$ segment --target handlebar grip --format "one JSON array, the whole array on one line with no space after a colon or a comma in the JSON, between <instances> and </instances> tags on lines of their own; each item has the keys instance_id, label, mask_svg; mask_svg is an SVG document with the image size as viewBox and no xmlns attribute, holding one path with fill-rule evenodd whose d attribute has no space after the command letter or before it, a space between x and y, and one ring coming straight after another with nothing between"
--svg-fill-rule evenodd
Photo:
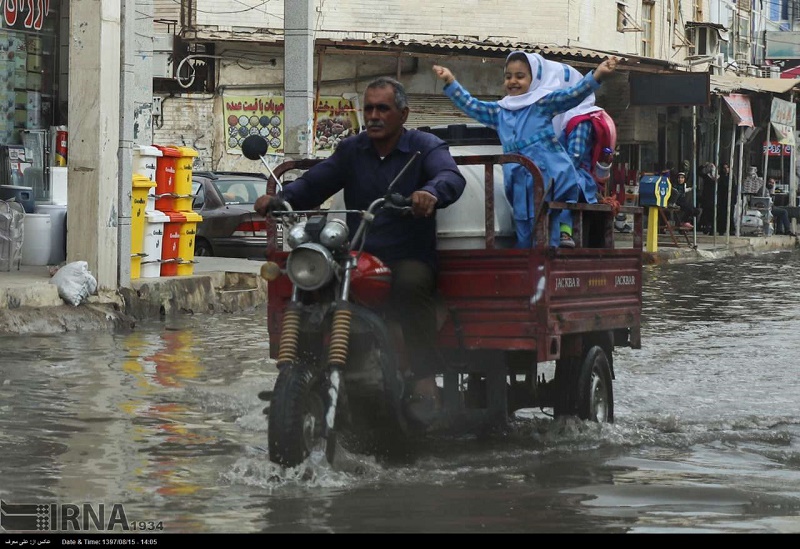
<instances>
[{"instance_id":1,"label":"handlebar grip","mask_svg":"<svg viewBox=\"0 0 800 549\"><path fill-rule=\"evenodd\" d=\"M406 197L398 193L392 193L386 197L386 201L389 207L398 208L406 208L411 207L412 201L410 197Z\"/></svg>"}]
</instances>

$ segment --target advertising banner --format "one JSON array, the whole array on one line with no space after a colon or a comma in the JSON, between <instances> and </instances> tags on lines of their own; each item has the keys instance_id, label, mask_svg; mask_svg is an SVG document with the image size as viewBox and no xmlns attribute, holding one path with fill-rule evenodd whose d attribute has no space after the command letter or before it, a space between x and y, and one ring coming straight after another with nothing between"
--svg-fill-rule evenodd
<instances>
[{"instance_id":1,"label":"advertising banner","mask_svg":"<svg viewBox=\"0 0 800 549\"><path fill-rule=\"evenodd\" d=\"M283 154L285 129L284 122L285 101L283 96L229 95L224 95L223 100L223 117L225 124L226 151L231 154L241 154L241 144L247 136L257 134L265 138L268 144L267 154ZM338 97L321 97L317 105L315 121L314 144L314 152L332 151L341 139L359 132L360 127L359 112L357 97Z\"/></svg>"},{"instance_id":2,"label":"advertising banner","mask_svg":"<svg viewBox=\"0 0 800 549\"><path fill-rule=\"evenodd\" d=\"M787 145L794 145L794 134L796 110L796 104L777 98L773 98L771 106L770 120L778 138L779 143Z\"/></svg>"},{"instance_id":3,"label":"advertising banner","mask_svg":"<svg viewBox=\"0 0 800 549\"><path fill-rule=\"evenodd\" d=\"M749 96L742 94L731 94L723 96L723 97L739 127L740 126L754 127L752 111Z\"/></svg>"}]
</instances>

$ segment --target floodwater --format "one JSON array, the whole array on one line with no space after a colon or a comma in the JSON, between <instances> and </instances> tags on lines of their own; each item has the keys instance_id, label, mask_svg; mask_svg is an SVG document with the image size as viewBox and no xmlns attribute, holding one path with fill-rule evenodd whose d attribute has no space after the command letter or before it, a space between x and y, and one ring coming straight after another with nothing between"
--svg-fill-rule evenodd
<instances>
[{"instance_id":1,"label":"floodwater","mask_svg":"<svg viewBox=\"0 0 800 549\"><path fill-rule=\"evenodd\" d=\"M284 470L267 460L266 424L257 392L271 387L276 370L264 362L268 352L262 310L247 314L185 317L173 322L145 324L129 334L75 333L51 336L0 337L0 496L5 503L123 505L127 520L161 525L164 532L221 533L346 532L759 533L800 533L800 252L785 252L755 257L647 268L641 350L617 350L614 425L552 419L537 409L519 415L510 434L490 440L433 441L420 447L412 464L382 464L367 456L340 452L332 467L315 455L299 468Z\"/></svg>"}]
</instances>

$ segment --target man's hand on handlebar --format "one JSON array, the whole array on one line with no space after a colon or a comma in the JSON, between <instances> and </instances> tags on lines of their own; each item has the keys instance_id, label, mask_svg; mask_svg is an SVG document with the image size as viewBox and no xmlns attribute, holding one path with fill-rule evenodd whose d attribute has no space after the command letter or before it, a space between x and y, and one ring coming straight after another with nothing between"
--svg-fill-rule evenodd
<instances>
[{"instance_id":1,"label":"man's hand on handlebar","mask_svg":"<svg viewBox=\"0 0 800 549\"><path fill-rule=\"evenodd\" d=\"M416 217L428 217L432 216L435 210L435 206L438 199L428 191L414 191L411 196L412 214Z\"/></svg>"},{"instance_id":2,"label":"man's hand on handlebar","mask_svg":"<svg viewBox=\"0 0 800 549\"><path fill-rule=\"evenodd\" d=\"M265 216L275 211L284 210L288 210L288 204L281 198L277 196L266 195L262 195L255 201L254 210L259 214Z\"/></svg>"}]
</instances>

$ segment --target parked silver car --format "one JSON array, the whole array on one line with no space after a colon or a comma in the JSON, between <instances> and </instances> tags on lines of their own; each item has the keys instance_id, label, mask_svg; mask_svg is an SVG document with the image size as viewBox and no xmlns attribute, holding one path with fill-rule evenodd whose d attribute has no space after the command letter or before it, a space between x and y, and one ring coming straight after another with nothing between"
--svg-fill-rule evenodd
<instances>
[{"instance_id":1,"label":"parked silver car","mask_svg":"<svg viewBox=\"0 0 800 549\"><path fill-rule=\"evenodd\" d=\"M204 218L198 224L195 242L195 255L243 258L264 259L266 244L266 227L265 218L254 212L254 203L259 196L266 193L267 185L267 178L264 174L215 171L199 171L192 174L193 210Z\"/></svg>"}]
</instances>

